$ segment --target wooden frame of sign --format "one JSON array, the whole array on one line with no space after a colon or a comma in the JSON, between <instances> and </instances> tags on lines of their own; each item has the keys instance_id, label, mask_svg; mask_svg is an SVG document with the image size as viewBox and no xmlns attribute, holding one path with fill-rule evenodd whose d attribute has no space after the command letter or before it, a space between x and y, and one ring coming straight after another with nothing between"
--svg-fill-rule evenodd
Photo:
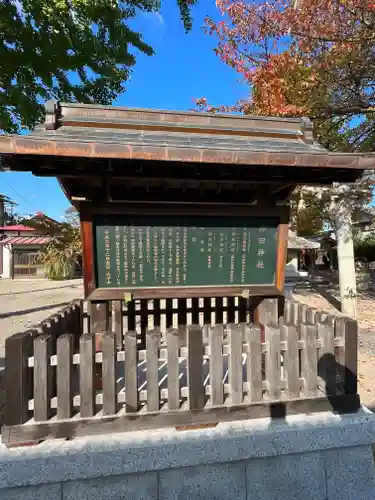
<instances>
[{"instance_id":1,"label":"wooden frame of sign","mask_svg":"<svg viewBox=\"0 0 375 500\"><path fill-rule=\"evenodd\" d=\"M248 205L201 204L197 203L187 204L131 202L127 203L111 203L104 206L95 206L90 203L83 203L80 207L81 228L83 249L83 260L85 295L86 299L95 301L112 300L122 300L127 296L136 299L237 296L266 296L283 294L287 248L289 212L289 208L285 206L264 207ZM119 221L123 216L125 224L129 222L130 218L139 217L147 218L160 217L193 217L198 218L203 216L207 220L218 218L234 221L239 220L260 220L267 218L276 221L274 228L276 241L274 271L272 282L264 283L240 283L213 285L201 283L197 286L186 284L180 286L175 284L162 286L125 285L119 280L113 287L111 280L103 283L103 269L101 269L101 284L98 278L98 270L96 236L96 219L101 218L108 221L112 217ZM107 258L102 255L100 261L100 265L104 265ZM230 258L226 252L225 258Z\"/></svg>"}]
</instances>

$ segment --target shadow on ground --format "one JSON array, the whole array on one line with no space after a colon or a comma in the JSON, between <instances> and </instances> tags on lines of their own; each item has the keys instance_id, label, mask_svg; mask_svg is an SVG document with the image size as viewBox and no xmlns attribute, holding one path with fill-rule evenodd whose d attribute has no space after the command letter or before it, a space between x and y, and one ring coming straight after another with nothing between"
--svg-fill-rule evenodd
<instances>
[{"instance_id":1,"label":"shadow on ground","mask_svg":"<svg viewBox=\"0 0 375 500\"><path fill-rule=\"evenodd\" d=\"M35 289L19 291L17 292L12 292L0 293L0 296L10 296L26 294L39 292L63 289L69 288L71 289L78 288L82 286L80 282L77 282L77 284L70 284L64 285L57 287L48 287Z\"/></svg>"},{"instance_id":2,"label":"shadow on ground","mask_svg":"<svg viewBox=\"0 0 375 500\"><path fill-rule=\"evenodd\" d=\"M0 319L3 319L16 316L20 316L28 314L35 312L52 309L62 307L67 305L71 302L69 301L64 301L66 302L57 303L53 303L45 306L41 306L33 308L16 311L5 313L0 314Z\"/></svg>"}]
</instances>

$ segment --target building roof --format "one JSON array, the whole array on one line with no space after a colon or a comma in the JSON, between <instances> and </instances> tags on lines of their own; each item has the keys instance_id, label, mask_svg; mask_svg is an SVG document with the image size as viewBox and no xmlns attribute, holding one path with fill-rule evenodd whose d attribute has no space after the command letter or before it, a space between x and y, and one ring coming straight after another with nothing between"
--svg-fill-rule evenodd
<instances>
[{"instance_id":1,"label":"building roof","mask_svg":"<svg viewBox=\"0 0 375 500\"><path fill-rule=\"evenodd\" d=\"M16 171L30 171L39 176L56 176L67 197L78 206L82 202L120 202L124 201L218 203L254 204L267 197L283 204L297 184L329 185L333 182L353 183L365 170L375 168L375 153L332 153L323 148L313 137L312 122L303 118L257 117L195 112L155 110L80 104L65 104L50 100L46 105L45 123L37 126L29 135L0 135L0 154L4 167Z\"/></svg>"},{"instance_id":2,"label":"building roof","mask_svg":"<svg viewBox=\"0 0 375 500\"><path fill-rule=\"evenodd\" d=\"M2 245L6 244L9 245L42 245L47 244L50 240L51 238L47 236L10 236L0 240L0 244Z\"/></svg>"},{"instance_id":3,"label":"building roof","mask_svg":"<svg viewBox=\"0 0 375 500\"><path fill-rule=\"evenodd\" d=\"M46 105L46 121L27 136L7 135L0 136L0 153L47 156L158 160L204 163L215 163L257 165L290 165L306 167L369 169L375 166L375 155L347 153L330 153L313 139L312 124L307 118L254 117L194 112L156 110L80 104L67 104L49 100Z\"/></svg>"},{"instance_id":4,"label":"building roof","mask_svg":"<svg viewBox=\"0 0 375 500\"><path fill-rule=\"evenodd\" d=\"M312 241L299 236L297 236L295 232L289 231L288 236L288 248L291 249L304 249L302 248L311 249L319 249L321 245L320 244L320 243L316 241Z\"/></svg>"},{"instance_id":5,"label":"building roof","mask_svg":"<svg viewBox=\"0 0 375 500\"><path fill-rule=\"evenodd\" d=\"M0 231L34 231L36 230L32 228L27 226L21 225L9 225L7 226L2 226L0 227Z\"/></svg>"},{"instance_id":6,"label":"building roof","mask_svg":"<svg viewBox=\"0 0 375 500\"><path fill-rule=\"evenodd\" d=\"M311 242L322 244L320 243L325 242L336 242L336 235L333 231L329 231L318 235L310 236L306 236L305 239Z\"/></svg>"}]
</instances>

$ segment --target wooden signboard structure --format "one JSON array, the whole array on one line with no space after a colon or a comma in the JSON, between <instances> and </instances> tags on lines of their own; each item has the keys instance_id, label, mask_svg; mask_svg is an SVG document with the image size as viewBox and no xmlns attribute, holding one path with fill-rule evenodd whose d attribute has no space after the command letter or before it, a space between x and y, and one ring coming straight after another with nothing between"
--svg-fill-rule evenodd
<instances>
[{"instance_id":1,"label":"wooden signboard structure","mask_svg":"<svg viewBox=\"0 0 375 500\"><path fill-rule=\"evenodd\" d=\"M123 206L119 215L92 215L93 265L93 274L96 287L91 294L92 299L121 299L127 293L136 298L163 298L247 295L274 295L282 293L285 258L287 226L287 212L279 209L269 211L272 216L256 215L256 210L237 210L233 207L227 211L216 207L203 215L193 207L179 207L172 216L170 208L160 207L157 214L151 207L135 208Z\"/></svg>"},{"instance_id":2,"label":"wooden signboard structure","mask_svg":"<svg viewBox=\"0 0 375 500\"><path fill-rule=\"evenodd\" d=\"M296 185L329 185L333 182L354 182L364 170L373 168L373 155L330 153L314 141L310 121L302 119L263 118L188 112L161 111L47 102L45 122L28 135L0 135L0 155L3 168L57 178L66 195L79 212L81 221L85 296L89 303L89 322L83 322L83 303L37 327L7 339L6 368L7 412L2 437L7 444L28 442L50 437L66 437L169 425L178 426L215 423L223 420L265 416L285 416L286 411L308 412L341 404L343 410L358 408L356 365L357 325L350 320L336 322L327 316L324 329L307 322L306 307L289 303L283 328L277 325L283 294L289 222L288 200ZM335 399L338 379L327 355L341 366L340 383L345 385L344 396ZM318 349L326 348L321 371L326 395L321 399L318 376ZM287 350L281 379L281 339ZM30 392L30 360L33 359L34 389ZM79 353L79 370L74 369L74 353ZM79 391L79 418L73 406ZM246 356L246 385L244 378L244 357L250 347L251 356ZM30 426L29 404L33 401L33 422ZM210 385L209 407L206 403L207 379ZM246 328L244 322L258 323L260 327ZM53 413L52 399L57 401L57 419ZM204 362L203 355L210 355L209 363ZM87 336L82 325L89 323Z\"/></svg>"},{"instance_id":3,"label":"wooden signboard structure","mask_svg":"<svg viewBox=\"0 0 375 500\"><path fill-rule=\"evenodd\" d=\"M314 141L311 123L305 119L261 118L188 112L176 112L62 103L51 101L46 104L46 121L27 136L0 136L0 151L3 165L12 170L30 171L39 176L56 176L66 195L80 212L82 230L85 297L92 301L120 300L126 298L137 299L236 296L275 296L283 294L289 218L288 198L297 184L328 185L334 182L354 182L364 170L373 166L372 158L355 154L330 153Z\"/></svg>"}]
</instances>

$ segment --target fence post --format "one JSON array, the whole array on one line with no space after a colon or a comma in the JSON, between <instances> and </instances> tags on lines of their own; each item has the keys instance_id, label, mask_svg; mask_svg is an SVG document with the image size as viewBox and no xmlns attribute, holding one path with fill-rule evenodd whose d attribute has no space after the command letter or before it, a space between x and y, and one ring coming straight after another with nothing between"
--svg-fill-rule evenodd
<instances>
[{"instance_id":1,"label":"fence post","mask_svg":"<svg viewBox=\"0 0 375 500\"><path fill-rule=\"evenodd\" d=\"M301 324L301 336L304 341L304 347L302 351L303 355L302 357L303 361L302 368L302 376L304 379L304 388L307 395L310 396L316 395L318 389L317 376L317 368L318 364L317 353L317 327L315 322L315 314L313 309L309 308L305 311L306 323Z\"/></svg>"},{"instance_id":2,"label":"fence post","mask_svg":"<svg viewBox=\"0 0 375 500\"><path fill-rule=\"evenodd\" d=\"M62 334L57 340L57 410L57 419L67 419L72 417L73 405L72 377L73 373L73 357L75 336L70 334Z\"/></svg>"},{"instance_id":3,"label":"fence post","mask_svg":"<svg viewBox=\"0 0 375 500\"><path fill-rule=\"evenodd\" d=\"M229 335L229 351L230 349L228 370L229 372L229 379L231 394L231 404L235 405L237 404L241 404L243 399L243 381L242 358L242 346L243 332L241 326L233 324L228 325Z\"/></svg>"},{"instance_id":4,"label":"fence post","mask_svg":"<svg viewBox=\"0 0 375 500\"><path fill-rule=\"evenodd\" d=\"M284 377L286 374L287 384L288 399L295 399L300 397L299 362L299 358L298 335L296 325L285 324L280 327L282 341L287 341L287 349L284 353Z\"/></svg>"},{"instance_id":5,"label":"fence post","mask_svg":"<svg viewBox=\"0 0 375 500\"><path fill-rule=\"evenodd\" d=\"M308 307L306 304L300 303L298 306L298 321L301 325L301 323L306 323L307 319L307 313Z\"/></svg>"},{"instance_id":6,"label":"fence post","mask_svg":"<svg viewBox=\"0 0 375 500\"><path fill-rule=\"evenodd\" d=\"M125 381L125 409L127 413L137 412L139 407L138 378L137 372L138 368L137 339L136 333L134 330L125 332L125 343L124 347L125 353L124 367Z\"/></svg>"},{"instance_id":7,"label":"fence post","mask_svg":"<svg viewBox=\"0 0 375 500\"><path fill-rule=\"evenodd\" d=\"M245 340L249 347L249 353L247 357L247 378L249 385L249 398L252 403L257 402L261 402L263 399L262 384L262 359L261 332L258 325L251 324L245 326Z\"/></svg>"},{"instance_id":8,"label":"fence post","mask_svg":"<svg viewBox=\"0 0 375 500\"><path fill-rule=\"evenodd\" d=\"M74 348L75 352L79 352L79 340L80 336L84 333L83 330L84 314L83 307L83 300L80 300L75 303L74 314L74 328L72 332L74 335Z\"/></svg>"},{"instance_id":9,"label":"fence post","mask_svg":"<svg viewBox=\"0 0 375 500\"><path fill-rule=\"evenodd\" d=\"M210 349L209 368L209 372L211 391L211 400L212 406L222 405L224 401L223 372L223 324L219 324L209 328L209 343Z\"/></svg>"},{"instance_id":10,"label":"fence post","mask_svg":"<svg viewBox=\"0 0 375 500\"><path fill-rule=\"evenodd\" d=\"M26 331L26 332L15 334L7 338L5 344L5 350L6 354L5 361L5 377L4 381L5 389L5 410L4 423L8 426L23 424L29 419L28 403L32 393L32 379L31 370L28 366L28 358L33 355L33 340L35 333L34 331Z\"/></svg>"},{"instance_id":11,"label":"fence post","mask_svg":"<svg viewBox=\"0 0 375 500\"><path fill-rule=\"evenodd\" d=\"M34 417L35 421L47 421L51 416L51 410L52 378L52 367L50 363L50 358L52 354L53 340L52 335L42 335L34 338Z\"/></svg>"},{"instance_id":12,"label":"fence post","mask_svg":"<svg viewBox=\"0 0 375 500\"><path fill-rule=\"evenodd\" d=\"M344 366L340 367L340 370L343 371L343 380L344 394L349 395L357 394L357 371L358 353L357 349L358 335L358 322L352 319L347 317L343 318L337 318L336 322L336 326L339 330L344 344L345 353L341 362Z\"/></svg>"},{"instance_id":13,"label":"fence post","mask_svg":"<svg viewBox=\"0 0 375 500\"><path fill-rule=\"evenodd\" d=\"M281 391L280 382L281 375L280 366L280 330L276 326L266 325L265 328L265 339L268 345L266 353L266 380L268 384L268 395L271 401L279 400Z\"/></svg>"},{"instance_id":14,"label":"fence post","mask_svg":"<svg viewBox=\"0 0 375 500\"><path fill-rule=\"evenodd\" d=\"M303 391L306 396L310 396L312 391L311 388L311 375L310 370L311 368L310 363L309 354L311 354L311 348L314 348L314 346L311 342L311 331L309 325L305 323L300 323L299 328L299 339L303 342L303 346L300 350L300 364L301 374L303 381Z\"/></svg>"},{"instance_id":15,"label":"fence post","mask_svg":"<svg viewBox=\"0 0 375 500\"><path fill-rule=\"evenodd\" d=\"M115 323L116 343L116 347L121 350L122 350L123 346L123 307L122 309L123 304L121 300L117 301L114 301L114 315Z\"/></svg>"},{"instance_id":16,"label":"fence post","mask_svg":"<svg viewBox=\"0 0 375 500\"><path fill-rule=\"evenodd\" d=\"M205 396L203 382L203 345L202 330L199 325L192 325L188 327L187 334L187 339L188 357L187 361L188 367L188 399L189 409L204 409L204 404Z\"/></svg>"},{"instance_id":17,"label":"fence post","mask_svg":"<svg viewBox=\"0 0 375 500\"><path fill-rule=\"evenodd\" d=\"M297 302L288 300L286 302L284 316L284 322L285 324L297 326L298 324L299 313L298 308L299 310L299 305Z\"/></svg>"},{"instance_id":18,"label":"fence post","mask_svg":"<svg viewBox=\"0 0 375 500\"><path fill-rule=\"evenodd\" d=\"M80 300L76 302L75 313L76 318L74 334L78 337L83 334L83 316L84 314L83 307L84 309L83 300Z\"/></svg>"},{"instance_id":19,"label":"fence post","mask_svg":"<svg viewBox=\"0 0 375 500\"><path fill-rule=\"evenodd\" d=\"M168 392L168 410L174 410L179 409L180 403L179 369L179 330L175 329L169 329L167 332L167 370L168 378L167 376Z\"/></svg>"},{"instance_id":20,"label":"fence post","mask_svg":"<svg viewBox=\"0 0 375 500\"><path fill-rule=\"evenodd\" d=\"M333 328L330 323L328 315L321 315L318 317L322 320L317 323L319 340L321 340L320 356L318 362L318 374L321 378L324 384L324 391L326 395L336 395L336 370L334 352L334 341L333 343L334 335Z\"/></svg>"},{"instance_id":21,"label":"fence post","mask_svg":"<svg viewBox=\"0 0 375 500\"><path fill-rule=\"evenodd\" d=\"M116 369L117 359L116 338L116 334L113 332L105 332L102 338L102 351L103 355L102 362L103 386L103 415L114 415L117 411L117 384Z\"/></svg>"},{"instance_id":22,"label":"fence post","mask_svg":"<svg viewBox=\"0 0 375 500\"><path fill-rule=\"evenodd\" d=\"M157 330L147 330L146 337L146 364L147 386L147 411L152 412L159 411L160 406L159 383L159 347L161 336L160 332Z\"/></svg>"},{"instance_id":23,"label":"fence post","mask_svg":"<svg viewBox=\"0 0 375 500\"><path fill-rule=\"evenodd\" d=\"M88 333L81 336L80 341L80 416L84 418L87 417L92 417L95 413L95 395L96 395L94 378L95 352L95 338L94 334Z\"/></svg>"}]
</instances>

